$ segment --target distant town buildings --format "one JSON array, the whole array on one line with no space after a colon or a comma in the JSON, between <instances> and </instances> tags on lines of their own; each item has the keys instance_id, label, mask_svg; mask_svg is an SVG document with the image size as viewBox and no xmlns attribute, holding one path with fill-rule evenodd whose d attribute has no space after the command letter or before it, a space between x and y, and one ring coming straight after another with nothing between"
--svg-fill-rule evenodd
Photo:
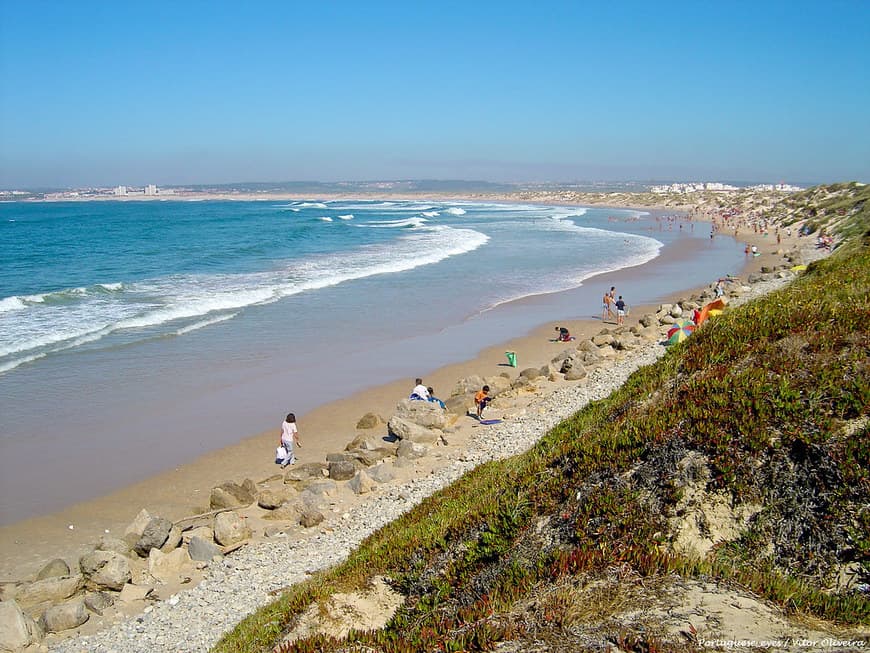
<instances>
[{"instance_id":1,"label":"distant town buildings","mask_svg":"<svg viewBox=\"0 0 870 653\"><path fill-rule=\"evenodd\" d=\"M654 185L649 188L650 192L658 194L674 193L685 194L699 192L730 192L742 190L741 187L719 182L691 182L689 183L675 183L667 185ZM746 187L747 190L761 190L787 192L794 192L802 190L800 187L783 183L777 184L763 184Z\"/></svg>"},{"instance_id":2,"label":"distant town buildings","mask_svg":"<svg viewBox=\"0 0 870 653\"><path fill-rule=\"evenodd\" d=\"M120 185L115 188L115 195L118 196L127 196L127 187L122 185Z\"/></svg>"},{"instance_id":3,"label":"distant town buildings","mask_svg":"<svg viewBox=\"0 0 870 653\"><path fill-rule=\"evenodd\" d=\"M153 184L148 184L150 185L145 186L144 193L147 196L154 196L158 194L158 190L157 186Z\"/></svg>"}]
</instances>

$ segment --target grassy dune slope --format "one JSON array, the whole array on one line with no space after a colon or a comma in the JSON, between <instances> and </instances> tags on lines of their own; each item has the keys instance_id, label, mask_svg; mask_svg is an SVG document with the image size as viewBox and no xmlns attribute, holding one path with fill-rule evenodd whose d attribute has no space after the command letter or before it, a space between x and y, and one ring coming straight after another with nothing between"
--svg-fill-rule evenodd
<instances>
[{"instance_id":1,"label":"grassy dune slope","mask_svg":"<svg viewBox=\"0 0 870 653\"><path fill-rule=\"evenodd\" d=\"M267 651L276 646L309 606L339 592L365 588L373 576L383 576L407 598L385 628L336 639L319 634L281 647L287 651L437 651L488 650L509 641L520 650L568 650L601 650L605 643L616 643L628 650L691 650L693 633L667 633L644 598L693 580L748 590L795 616L854 626L870 623L870 494L870 216L867 186L846 185L809 190L789 199L777 219L813 219L819 228L850 236L830 258L816 263L789 287L717 317L654 365L637 371L621 389L559 425L525 455L484 465L370 537L344 564L291 589L277 601L244 621L215 647L217 651Z\"/></svg>"}]
</instances>

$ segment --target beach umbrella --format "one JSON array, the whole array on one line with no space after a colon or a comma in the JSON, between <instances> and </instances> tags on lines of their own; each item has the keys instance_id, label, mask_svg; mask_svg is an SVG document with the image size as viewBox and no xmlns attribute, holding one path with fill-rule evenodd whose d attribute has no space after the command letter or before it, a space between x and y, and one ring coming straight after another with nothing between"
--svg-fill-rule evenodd
<instances>
[{"instance_id":1,"label":"beach umbrella","mask_svg":"<svg viewBox=\"0 0 870 653\"><path fill-rule=\"evenodd\" d=\"M681 318L676 318L671 327L672 328L677 327L696 326L696 322L690 318L685 317Z\"/></svg>"},{"instance_id":2,"label":"beach umbrella","mask_svg":"<svg viewBox=\"0 0 870 653\"><path fill-rule=\"evenodd\" d=\"M668 330L666 344L669 345L675 344L684 340L694 333L695 327L694 323L683 326L675 326Z\"/></svg>"}]
</instances>

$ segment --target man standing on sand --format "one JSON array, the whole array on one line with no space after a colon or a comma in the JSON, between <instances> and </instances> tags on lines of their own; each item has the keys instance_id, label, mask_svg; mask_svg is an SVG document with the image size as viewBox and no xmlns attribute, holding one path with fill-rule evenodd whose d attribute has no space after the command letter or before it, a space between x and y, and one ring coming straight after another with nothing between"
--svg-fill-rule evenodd
<instances>
[{"instance_id":1,"label":"man standing on sand","mask_svg":"<svg viewBox=\"0 0 870 653\"><path fill-rule=\"evenodd\" d=\"M602 321L605 321L609 318L613 318L613 307L615 295L615 287L611 287L609 291L604 294L603 301L603 306Z\"/></svg>"}]
</instances>

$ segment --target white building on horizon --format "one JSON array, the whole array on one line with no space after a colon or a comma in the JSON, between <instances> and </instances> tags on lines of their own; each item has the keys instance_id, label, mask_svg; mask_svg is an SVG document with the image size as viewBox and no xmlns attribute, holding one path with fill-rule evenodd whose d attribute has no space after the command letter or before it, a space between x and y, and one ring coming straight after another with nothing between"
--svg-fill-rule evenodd
<instances>
[{"instance_id":1,"label":"white building on horizon","mask_svg":"<svg viewBox=\"0 0 870 653\"><path fill-rule=\"evenodd\" d=\"M153 184L145 185L144 194L147 196L154 196L158 195L159 191L157 186Z\"/></svg>"},{"instance_id":2,"label":"white building on horizon","mask_svg":"<svg viewBox=\"0 0 870 653\"><path fill-rule=\"evenodd\" d=\"M123 185L118 185L114 190L114 194L117 196L127 196L127 187Z\"/></svg>"}]
</instances>

